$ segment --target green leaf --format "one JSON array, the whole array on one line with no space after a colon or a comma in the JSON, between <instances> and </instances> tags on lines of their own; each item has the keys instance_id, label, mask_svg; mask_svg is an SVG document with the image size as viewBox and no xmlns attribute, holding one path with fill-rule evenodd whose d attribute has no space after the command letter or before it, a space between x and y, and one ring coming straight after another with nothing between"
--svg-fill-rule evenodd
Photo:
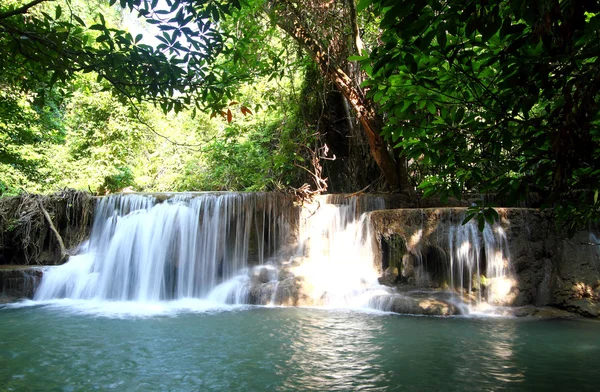
<instances>
[{"instance_id":1,"label":"green leaf","mask_svg":"<svg viewBox=\"0 0 600 392\"><path fill-rule=\"evenodd\" d=\"M464 219L461 224L461 225L465 225L474 218L477 214L476 212L470 212L466 214Z\"/></svg>"},{"instance_id":2,"label":"green leaf","mask_svg":"<svg viewBox=\"0 0 600 392\"><path fill-rule=\"evenodd\" d=\"M437 109L435 104L433 101L429 101L429 99L426 104L428 110L432 115L436 115L437 113Z\"/></svg>"},{"instance_id":3,"label":"green leaf","mask_svg":"<svg viewBox=\"0 0 600 392\"><path fill-rule=\"evenodd\" d=\"M85 27L86 25L84 21L78 16L73 14L74 15L72 15L75 20L82 26Z\"/></svg>"},{"instance_id":4,"label":"green leaf","mask_svg":"<svg viewBox=\"0 0 600 392\"><path fill-rule=\"evenodd\" d=\"M484 216L483 214L479 214L477 215L478 227L478 228L481 233L485 229L485 225L486 221Z\"/></svg>"},{"instance_id":5,"label":"green leaf","mask_svg":"<svg viewBox=\"0 0 600 392\"><path fill-rule=\"evenodd\" d=\"M464 106L463 108L462 106L458 108L455 114L454 122L457 124L461 123L463 119L465 112Z\"/></svg>"},{"instance_id":6,"label":"green leaf","mask_svg":"<svg viewBox=\"0 0 600 392\"><path fill-rule=\"evenodd\" d=\"M369 58L368 56L357 56L356 55L348 57L348 61L354 62L357 61L361 61L365 60Z\"/></svg>"},{"instance_id":7,"label":"green leaf","mask_svg":"<svg viewBox=\"0 0 600 392\"><path fill-rule=\"evenodd\" d=\"M412 54L409 53L404 56L404 61L406 65L411 73L417 73L418 69L418 67L414 57Z\"/></svg>"},{"instance_id":8,"label":"green leaf","mask_svg":"<svg viewBox=\"0 0 600 392\"><path fill-rule=\"evenodd\" d=\"M360 0L357 5L356 7L356 11L359 12L363 11L364 10L370 6L372 4L373 0ZM353 1L355 0L351 0Z\"/></svg>"},{"instance_id":9,"label":"green leaf","mask_svg":"<svg viewBox=\"0 0 600 392\"><path fill-rule=\"evenodd\" d=\"M485 219L490 226L492 226L495 222L496 221L495 217L497 217L497 212L495 216L494 215L495 210L491 208L490 208L483 210L483 214Z\"/></svg>"},{"instance_id":10,"label":"green leaf","mask_svg":"<svg viewBox=\"0 0 600 392\"><path fill-rule=\"evenodd\" d=\"M446 47L447 41L447 35L446 28L444 23L440 23L442 24L438 25L437 32L437 41L442 51L444 51Z\"/></svg>"}]
</instances>

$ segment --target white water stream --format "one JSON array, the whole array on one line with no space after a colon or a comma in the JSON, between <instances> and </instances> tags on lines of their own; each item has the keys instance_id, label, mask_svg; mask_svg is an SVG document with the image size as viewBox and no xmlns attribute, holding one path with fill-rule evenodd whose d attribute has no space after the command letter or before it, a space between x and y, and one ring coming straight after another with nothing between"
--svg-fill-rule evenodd
<instances>
[{"instance_id":1,"label":"white water stream","mask_svg":"<svg viewBox=\"0 0 600 392\"><path fill-rule=\"evenodd\" d=\"M254 257L253 263L263 264L270 258L277 258L290 231L289 215L279 209L280 198L271 198L264 194L225 194L178 195L159 203L153 196L137 195L117 195L101 199L98 204L90 240L82 246L82 253L72 257L65 265L47 270L35 296L35 300L46 300L54 298L89 299L148 302L187 298L204 298L220 281L231 279L249 265L249 258Z\"/></svg>"}]
</instances>

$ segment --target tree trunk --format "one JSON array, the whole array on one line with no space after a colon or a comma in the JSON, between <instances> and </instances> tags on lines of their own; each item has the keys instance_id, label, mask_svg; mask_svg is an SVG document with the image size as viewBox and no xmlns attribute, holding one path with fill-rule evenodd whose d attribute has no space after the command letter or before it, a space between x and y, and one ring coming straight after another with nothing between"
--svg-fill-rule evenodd
<instances>
[{"instance_id":1,"label":"tree trunk","mask_svg":"<svg viewBox=\"0 0 600 392\"><path fill-rule=\"evenodd\" d=\"M354 109L365 133L369 144L372 156L382 172L388 183L392 188L402 190L400 181L395 162L388 150L386 142L380 135L381 123L376 112L354 87L350 78L340 69L331 69L319 63L321 70L325 76L335 84Z\"/></svg>"},{"instance_id":2,"label":"tree trunk","mask_svg":"<svg viewBox=\"0 0 600 392\"><path fill-rule=\"evenodd\" d=\"M339 67L334 64L327 52L308 32L299 20L291 20L275 14L274 19L277 25L281 28L305 48L319 67L325 78L334 83L348 101L355 111L367 138L371 153L387 182L392 189L410 194L414 194L409 178L406 166L402 164L399 171L394 159L388 150L387 144L380 134L382 124L370 100L366 99L360 90L349 76Z\"/></svg>"}]
</instances>

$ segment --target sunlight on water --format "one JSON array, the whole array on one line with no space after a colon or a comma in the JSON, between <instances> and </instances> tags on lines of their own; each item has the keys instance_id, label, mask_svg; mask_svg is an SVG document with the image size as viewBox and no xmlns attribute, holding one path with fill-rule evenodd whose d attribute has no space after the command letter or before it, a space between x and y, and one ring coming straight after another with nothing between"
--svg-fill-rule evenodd
<instances>
[{"instance_id":1,"label":"sunlight on water","mask_svg":"<svg viewBox=\"0 0 600 392\"><path fill-rule=\"evenodd\" d=\"M300 230L301 245L304 250L304 261L292 270L297 275L304 279L306 292L316 305L339 306L360 306L359 302L367 290L376 289L378 285L377 279L379 275L372 261L373 257L371 244L372 240L367 215L361 213L353 203L346 205L321 205L317 211L303 218Z\"/></svg>"}]
</instances>

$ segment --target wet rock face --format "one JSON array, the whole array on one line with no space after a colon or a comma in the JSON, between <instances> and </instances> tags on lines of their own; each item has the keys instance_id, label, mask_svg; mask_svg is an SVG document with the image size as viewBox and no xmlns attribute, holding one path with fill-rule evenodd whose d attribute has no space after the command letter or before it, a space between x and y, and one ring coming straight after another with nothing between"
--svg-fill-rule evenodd
<instances>
[{"instance_id":1,"label":"wet rock face","mask_svg":"<svg viewBox=\"0 0 600 392\"><path fill-rule=\"evenodd\" d=\"M376 211L371 213L371 220L380 245L380 252L375 255L375 262L381 263L383 271L381 282L387 284L394 277L389 268L397 268L399 276L396 283L402 285L415 285L422 288L447 290L451 289L486 298L486 282L491 283L490 278L500 276L512 277L512 273L506 261L509 253L505 241L504 225L488 226L482 234L474 224L463 225L465 208L437 208L435 209L416 209ZM496 301L499 285L494 290L490 287L488 300ZM516 298L516 288L511 287L507 290Z\"/></svg>"},{"instance_id":2,"label":"wet rock face","mask_svg":"<svg viewBox=\"0 0 600 392\"><path fill-rule=\"evenodd\" d=\"M579 232L572 238L561 242L555 262L555 273L550 275L550 292L555 305L567 310L576 312L589 317L600 317L600 248L597 244L598 240L594 234L589 232Z\"/></svg>"},{"instance_id":3,"label":"wet rock face","mask_svg":"<svg viewBox=\"0 0 600 392\"><path fill-rule=\"evenodd\" d=\"M392 267L397 268L400 276L397 282L401 284L411 284L428 288L443 288L448 286L450 273L453 272L454 286L462 278L463 285L460 291L466 290L479 295L490 304L504 306L519 306L533 305L539 307L552 306L589 317L600 317L600 241L597 233L587 231L578 233L571 239L556 230L556 226L549 213L528 209L500 209L501 226L505 233L507 261L505 277L499 278L486 275L490 260L489 250L482 247L484 253L479 262L479 275L457 274L457 269L451 270L448 236L452 225L460 224L464 209L449 208L445 209L403 209L371 212L371 221L380 243L375 262L382 266L381 283L388 284L395 279Z\"/></svg>"},{"instance_id":4,"label":"wet rock face","mask_svg":"<svg viewBox=\"0 0 600 392\"><path fill-rule=\"evenodd\" d=\"M43 274L42 268L36 267L23 268L17 267L5 268L0 269L0 302L10 302L24 298L33 298L34 293L40 281Z\"/></svg>"},{"instance_id":5,"label":"wet rock face","mask_svg":"<svg viewBox=\"0 0 600 392\"><path fill-rule=\"evenodd\" d=\"M410 297L399 297L401 296L393 298L390 310L393 312L404 314L424 315L437 316L442 316L457 315L461 313L455 305L443 300L432 298L428 298L422 299Z\"/></svg>"},{"instance_id":6,"label":"wet rock face","mask_svg":"<svg viewBox=\"0 0 600 392\"><path fill-rule=\"evenodd\" d=\"M382 310L403 314L438 316L445 316L458 315L463 313L463 309L455 304L451 294L447 292L421 292L417 291L410 291L402 292L391 295L385 295L373 297L370 301L372 306Z\"/></svg>"},{"instance_id":7,"label":"wet rock face","mask_svg":"<svg viewBox=\"0 0 600 392\"><path fill-rule=\"evenodd\" d=\"M248 303L254 305L266 305L291 306L314 306L319 305L306 293L306 289L304 283L303 278L290 275L284 276L280 274L281 280L272 280L267 282L263 282L258 279L251 279L247 288L248 296Z\"/></svg>"},{"instance_id":8,"label":"wet rock face","mask_svg":"<svg viewBox=\"0 0 600 392\"><path fill-rule=\"evenodd\" d=\"M576 233L571 239L564 234L557 232L555 224L547 214L530 212L512 215L511 224L507 231L511 242L511 253L519 294L512 304L517 305L553 306L589 317L600 317L600 250L596 236L593 231L584 231Z\"/></svg>"}]
</instances>

